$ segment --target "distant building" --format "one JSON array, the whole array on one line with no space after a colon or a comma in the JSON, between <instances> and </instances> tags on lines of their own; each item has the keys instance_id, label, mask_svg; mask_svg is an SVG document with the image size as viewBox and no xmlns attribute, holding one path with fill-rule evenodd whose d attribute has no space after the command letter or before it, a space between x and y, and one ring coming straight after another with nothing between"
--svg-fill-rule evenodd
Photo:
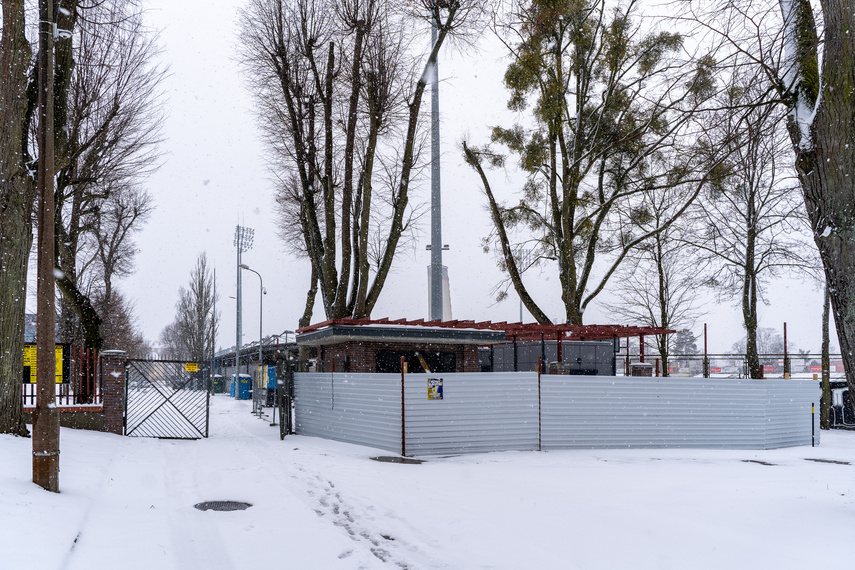
<instances>
[{"instance_id":1,"label":"distant building","mask_svg":"<svg viewBox=\"0 0 855 570\"><path fill-rule=\"evenodd\" d=\"M24 343L36 344L37 340L37 315L34 313L25 313L25 318ZM59 344L65 342L61 336L59 330L59 323L55 323L55 341Z\"/></svg>"},{"instance_id":2,"label":"distant building","mask_svg":"<svg viewBox=\"0 0 855 570\"><path fill-rule=\"evenodd\" d=\"M25 316L25 324L24 343L36 343L36 314L27 313Z\"/></svg>"}]
</instances>

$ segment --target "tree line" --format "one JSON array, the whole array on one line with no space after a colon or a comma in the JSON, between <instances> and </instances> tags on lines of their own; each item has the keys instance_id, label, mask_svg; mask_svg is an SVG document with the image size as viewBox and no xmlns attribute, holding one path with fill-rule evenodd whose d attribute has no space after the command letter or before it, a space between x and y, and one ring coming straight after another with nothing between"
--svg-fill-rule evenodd
<instances>
[{"instance_id":1,"label":"tree line","mask_svg":"<svg viewBox=\"0 0 855 570\"><path fill-rule=\"evenodd\" d=\"M697 314L696 295L703 286L741 306L750 376L762 376L758 352L758 309L769 281L789 271L805 271L826 288L844 353L855 332L855 300L844 269L852 239L850 151L852 103L845 96L853 73L852 38L846 34L852 15L842 0L812 6L807 0L787 2L697 0L670 5L668 15L654 15L652 6L636 1L501 0L477 5L461 0L398 3L380 0L255 0L241 13L241 60L254 92L277 190L281 233L291 252L308 260L311 272L302 324L308 324L319 291L326 318L369 315L397 250L421 212L408 204L408 191L419 166L426 166L417 116L426 83L434 80L438 52L447 38L473 42L486 32L500 38L509 61L504 77L509 109L518 113L517 124L493 126L489 141L463 141L463 156L478 177L493 224L484 241L506 277L495 289L499 300L512 288L538 323L551 322L523 278L527 271L557 274L564 322L581 324L586 307L608 289L618 293L612 312L631 322L673 328L686 327ZM526 179L509 200L496 194L491 170L513 168ZM411 28L427 35L428 24L438 31L437 41L421 52L412 45ZM660 337L657 348L667 362L668 337Z\"/></svg>"}]
</instances>

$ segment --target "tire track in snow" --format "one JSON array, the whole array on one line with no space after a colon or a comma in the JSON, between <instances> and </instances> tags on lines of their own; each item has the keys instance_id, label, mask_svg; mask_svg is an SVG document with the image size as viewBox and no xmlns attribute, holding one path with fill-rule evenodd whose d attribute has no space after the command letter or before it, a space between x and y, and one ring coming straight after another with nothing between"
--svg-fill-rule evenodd
<instances>
[{"instance_id":1,"label":"tire track in snow","mask_svg":"<svg viewBox=\"0 0 855 570\"><path fill-rule=\"evenodd\" d=\"M89 524L92 512L99 507L98 500L99 495L95 495L96 498L91 501L80 523L80 527L59 569L66 570L72 567L76 560L74 556L79 543L81 543L84 536L84 532ZM98 484L98 488L104 488L112 478L110 476L112 473L116 455L120 452L119 448L111 455L106 467L103 471ZM120 446L126 442L122 441Z\"/></svg>"},{"instance_id":2,"label":"tire track in snow","mask_svg":"<svg viewBox=\"0 0 855 570\"><path fill-rule=\"evenodd\" d=\"M223 539L218 525L213 524L212 519L206 516L198 516L192 505L203 500L200 496L199 471L195 469L189 470L184 466L198 464L199 446L200 442L185 442L190 445L169 446L166 450L166 463L170 474L166 478L166 497L171 507L169 515L170 538L172 542L172 552L176 563L175 568L204 568L208 570L230 570L236 567L228 552L223 546Z\"/></svg>"}]
</instances>

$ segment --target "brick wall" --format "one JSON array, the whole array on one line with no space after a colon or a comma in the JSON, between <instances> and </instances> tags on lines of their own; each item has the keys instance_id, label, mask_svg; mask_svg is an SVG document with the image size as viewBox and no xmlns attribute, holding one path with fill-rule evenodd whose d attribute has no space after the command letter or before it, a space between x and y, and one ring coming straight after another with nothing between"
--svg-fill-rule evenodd
<instances>
[{"instance_id":1,"label":"brick wall","mask_svg":"<svg viewBox=\"0 0 855 570\"><path fill-rule=\"evenodd\" d=\"M123 351L102 351L102 372L103 407L104 417L104 430L110 433L123 435L124 410L124 383L125 365L127 353Z\"/></svg>"}]
</instances>

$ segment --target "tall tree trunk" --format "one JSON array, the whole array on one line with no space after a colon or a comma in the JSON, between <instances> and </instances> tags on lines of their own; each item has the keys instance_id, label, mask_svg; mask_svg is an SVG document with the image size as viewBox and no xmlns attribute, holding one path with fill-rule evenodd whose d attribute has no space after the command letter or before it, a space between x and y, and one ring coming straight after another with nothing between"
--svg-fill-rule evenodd
<instances>
[{"instance_id":1,"label":"tall tree trunk","mask_svg":"<svg viewBox=\"0 0 855 570\"><path fill-rule=\"evenodd\" d=\"M752 185L748 191L747 206L748 210L745 215L746 229L745 259L743 269L743 290L742 305L743 321L746 331L746 362L748 366L749 378L758 379L763 378L763 372L758 353L757 340L758 317L757 308L757 276L756 249L758 217L756 212L754 186Z\"/></svg>"},{"instance_id":2,"label":"tall tree trunk","mask_svg":"<svg viewBox=\"0 0 855 570\"><path fill-rule=\"evenodd\" d=\"M23 420L22 395L24 325L28 255L32 244L32 217L35 194L35 186L26 166L26 123L32 102L27 87L31 48L25 36L24 0L2 0L2 42L0 46L0 432L26 436L28 432Z\"/></svg>"},{"instance_id":3,"label":"tall tree trunk","mask_svg":"<svg viewBox=\"0 0 855 570\"><path fill-rule=\"evenodd\" d=\"M855 394L855 281L852 277L852 268L855 263L855 217L852 212L855 201L855 107L852 94L855 87L855 23L855 11L850 0L822 0L824 34L822 43L824 64L819 78L818 42L816 27L807 0L800 0L790 3L781 2L782 10L787 7L800 12L786 32L794 45L795 73L799 78L798 89L791 93L788 128L796 155L796 167L804 195L806 207L823 264L850 393ZM821 102L813 117L805 117L805 110L813 110L821 91ZM855 398L851 404L855 413Z\"/></svg>"},{"instance_id":4,"label":"tall tree trunk","mask_svg":"<svg viewBox=\"0 0 855 570\"><path fill-rule=\"evenodd\" d=\"M0 213L0 280L0 375L0 433L10 433L18 435L29 435L23 420L22 391L25 309L28 253L32 244L31 214L32 204L28 189L19 187L11 189L15 195L14 203L5 204ZM4 191L16 185L7 181ZM27 182L21 181L26 186Z\"/></svg>"},{"instance_id":5,"label":"tall tree trunk","mask_svg":"<svg viewBox=\"0 0 855 570\"><path fill-rule=\"evenodd\" d=\"M669 310L668 277L664 266L663 237L661 234L655 237L655 242L656 246L655 250L658 279L658 300L660 315L659 326L666 329L671 326ZM662 373L663 377L669 377L669 372L668 368L669 362L669 335L657 335L656 340L661 358L662 362Z\"/></svg>"},{"instance_id":6,"label":"tall tree trunk","mask_svg":"<svg viewBox=\"0 0 855 570\"><path fill-rule=\"evenodd\" d=\"M311 278L310 286L306 296L306 302L303 314L299 320L298 323L299 328L308 327L311 323L312 315L318 289L318 275L314 265L312 265Z\"/></svg>"},{"instance_id":7,"label":"tall tree trunk","mask_svg":"<svg viewBox=\"0 0 855 570\"><path fill-rule=\"evenodd\" d=\"M757 307L756 275L751 271L746 271L743 294L742 308L744 325L746 330L746 351L745 356L749 374L749 378L755 379L759 379L763 377L762 366L759 359L757 341L757 330L758 326Z\"/></svg>"}]
</instances>

